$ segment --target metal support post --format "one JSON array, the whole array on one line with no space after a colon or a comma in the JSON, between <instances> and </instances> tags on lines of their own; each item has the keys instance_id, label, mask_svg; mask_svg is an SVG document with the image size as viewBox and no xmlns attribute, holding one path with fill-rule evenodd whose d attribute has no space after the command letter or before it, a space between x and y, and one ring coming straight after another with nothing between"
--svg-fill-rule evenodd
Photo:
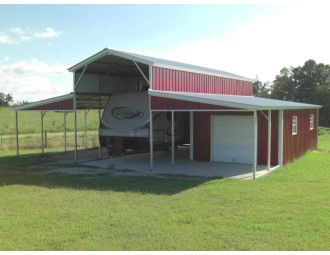
<instances>
[{"instance_id":1,"label":"metal support post","mask_svg":"<svg viewBox=\"0 0 330 255\"><path fill-rule=\"evenodd\" d=\"M44 115L47 113L43 111L41 111L41 150L43 154L44 152L44 123L43 119L44 121Z\"/></svg>"},{"instance_id":2,"label":"metal support post","mask_svg":"<svg viewBox=\"0 0 330 255\"><path fill-rule=\"evenodd\" d=\"M150 131L149 135L150 137L149 136L150 148L150 169L152 172L153 168L153 113L154 112L150 111L150 128L149 133Z\"/></svg>"},{"instance_id":3,"label":"metal support post","mask_svg":"<svg viewBox=\"0 0 330 255\"><path fill-rule=\"evenodd\" d=\"M16 138L16 156L19 157L19 143L18 128L18 113L19 112L15 111L15 120L16 128L15 132Z\"/></svg>"},{"instance_id":4,"label":"metal support post","mask_svg":"<svg viewBox=\"0 0 330 255\"><path fill-rule=\"evenodd\" d=\"M76 93L74 93L74 108L73 106L74 110L74 162L77 162L77 118L76 101Z\"/></svg>"},{"instance_id":5,"label":"metal support post","mask_svg":"<svg viewBox=\"0 0 330 255\"><path fill-rule=\"evenodd\" d=\"M98 114L99 124L101 120L101 99L100 94L98 100L99 100L98 104L99 102L98 107ZM103 157L102 156L102 153L100 141L99 142L99 158Z\"/></svg>"},{"instance_id":6,"label":"metal support post","mask_svg":"<svg viewBox=\"0 0 330 255\"><path fill-rule=\"evenodd\" d=\"M279 117L278 124L279 122L278 133L278 165L282 166L283 164L283 144L284 140L283 125L283 110L279 110Z\"/></svg>"},{"instance_id":7,"label":"metal support post","mask_svg":"<svg viewBox=\"0 0 330 255\"><path fill-rule=\"evenodd\" d=\"M67 136L66 121L66 117L68 113L69 112L64 112L64 149L66 153L67 149Z\"/></svg>"},{"instance_id":8,"label":"metal support post","mask_svg":"<svg viewBox=\"0 0 330 255\"><path fill-rule=\"evenodd\" d=\"M270 171L271 161L271 134L272 130L271 125L271 112L272 114L271 110L268 110L268 142L267 159L267 170Z\"/></svg>"},{"instance_id":9,"label":"metal support post","mask_svg":"<svg viewBox=\"0 0 330 255\"><path fill-rule=\"evenodd\" d=\"M87 123L86 122L86 118L87 112L86 114L86 109L84 109L84 147L86 150L87 144L87 138L86 129Z\"/></svg>"},{"instance_id":10,"label":"metal support post","mask_svg":"<svg viewBox=\"0 0 330 255\"><path fill-rule=\"evenodd\" d=\"M258 121L257 110L254 110L254 146L253 163L253 179L257 178L256 177L257 161L257 152L258 130Z\"/></svg>"},{"instance_id":11,"label":"metal support post","mask_svg":"<svg viewBox=\"0 0 330 255\"><path fill-rule=\"evenodd\" d=\"M175 154L175 143L174 139L175 135L175 131L174 122L175 122L174 115L174 110L173 112L172 110L171 115L172 124L171 122L172 127L171 125L172 134L171 139L172 137L172 165L174 164Z\"/></svg>"},{"instance_id":12,"label":"metal support post","mask_svg":"<svg viewBox=\"0 0 330 255\"><path fill-rule=\"evenodd\" d=\"M194 145L193 137L194 127L193 122L194 112L190 112L190 160L193 160L193 143Z\"/></svg>"}]
</instances>

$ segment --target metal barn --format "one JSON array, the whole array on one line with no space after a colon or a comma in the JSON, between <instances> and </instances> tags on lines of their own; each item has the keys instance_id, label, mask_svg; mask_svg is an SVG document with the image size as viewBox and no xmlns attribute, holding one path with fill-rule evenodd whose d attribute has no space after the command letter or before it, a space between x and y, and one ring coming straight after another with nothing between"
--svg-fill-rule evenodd
<instances>
[{"instance_id":1,"label":"metal barn","mask_svg":"<svg viewBox=\"0 0 330 255\"><path fill-rule=\"evenodd\" d=\"M134 92L148 87L150 117L157 112L164 111L171 113L173 124L174 112L185 112L189 117L190 160L197 161L224 162L251 164L251 170L255 178L257 165L267 165L268 170L282 165L300 156L308 150L317 149L318 110L321 106L253 97L253 80L234 74L218 70L150 57L106 48L98 53L73 66L69 70L73 75L72 109L75 115L80 103L86 100L93 102L94 107L104 108L104 103L114 92ZM150 118L150 133L149 137L150 155L150 169L153 169L153 118ZM174 138L172 138L172 164L175 160ZM77 157L75 151L75 162Z\"/></svg>"}]
</instances>

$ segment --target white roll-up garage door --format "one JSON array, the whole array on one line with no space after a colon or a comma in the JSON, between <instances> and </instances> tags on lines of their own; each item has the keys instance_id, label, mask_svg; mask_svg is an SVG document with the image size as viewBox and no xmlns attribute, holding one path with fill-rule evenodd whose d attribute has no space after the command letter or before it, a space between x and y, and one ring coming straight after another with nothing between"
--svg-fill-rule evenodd
<instances>
[{"instance_id":1,"label":"white roll-up garage door","mask_svg":"<svg viewBox=\"0 0 330 255\"><path fill-rule=\"evenodd\" d=\"M253 164L253 145L254 141L253 136L254 132L253 127L253 116L212 116L212 124L211 149L212 161L221 162L227 162L244 163Z\"/></svg>"}]
</instances>

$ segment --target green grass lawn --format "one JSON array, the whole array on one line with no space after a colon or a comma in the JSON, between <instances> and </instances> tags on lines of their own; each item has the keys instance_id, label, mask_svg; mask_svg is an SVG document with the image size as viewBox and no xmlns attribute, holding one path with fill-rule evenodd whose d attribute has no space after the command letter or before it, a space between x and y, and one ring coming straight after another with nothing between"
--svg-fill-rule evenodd
<instances>
[{"instance_id":1,"label":"green grass lawn","mask_svg":"<svg viewBox=\"0 0 330 255\"><path fill-rule=\"evenodd\" d=\"M0 157L0 250L330 250L330 134L326 133L319 137L319 152L308 152L301 158L257 180L203 179L106 176L92 179L83 177L48 174L44 171L32 171L27 167L49 161L47 156L17 159L8 152Z\"/></svg>"}]
</instances>

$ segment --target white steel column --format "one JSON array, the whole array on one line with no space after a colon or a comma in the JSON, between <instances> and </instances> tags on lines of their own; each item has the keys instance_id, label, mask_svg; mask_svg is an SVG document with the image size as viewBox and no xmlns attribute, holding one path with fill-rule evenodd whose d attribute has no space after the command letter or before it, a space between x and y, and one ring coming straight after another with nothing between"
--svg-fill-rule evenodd
<instances>
[{"instance_id":1,"label":"white steel column","mask_svg":"<svg viewBox=\"0 0 330 255\"><path fill-rule=\"evenodd\" d=\"M78 85L84 74L86 70L88 65L86 65L83 70L78 79L77 82L75 82L76 72L73 73L73 98L74 106L73 104L74 118L74 162L77 162L77 109L76 105L77 101L76 88Z\"/></svg>"},{"instance_id":2,"label":"white steel column","mask_svg":"<svg viewBox=\"0 0 330 255\"><path fill-rule=\"evenodd\" d=\"M67 136L66 121L66 117L68 113L69 112L64 112L64 149L66 153L67 149Z\"/></svg>"},{"instance_id":3,"label":"white steel column","mask_svg":"<svg viewBox=\"0 0 330 255\"><path fill-rule=\"evenodd\" d=\"M283 133L283 110L279 110L279 117L278 124L279 122L278 133L278 165L282 166L283 164L283 138L284 140Z\"/></svg>"},{"instance_id":4,"label":"white steel column","mask_svg":"<svg viewBox=\"0 0 330 255\"><path fill-rule=\"evenodd\" d=\"M15 122L16 126L15 134L16 136L16 156L19 157L19 144L18 129L18 113L19 112L15 111L15 120L16 124Z\"/></svg>"},{"instance_id":5,"label":"white steel column","mask_svg":"<svg viewBox=\"0 0 330 255\"><path fill-rule=\"evenodd\" d=\"M150 128L149 133L150 131L149 135L150 149L150 169L152 172L153 168L153 113L150 109Z\"/></svg>"},{"instance_id":6,"label":"white steel column","mask_svg":"<svg viewBox=\"0 0 330 255\"><path fill-rule=\"evenodd\" d=\"M76 94L74 91L74 97L73 95L74 101L74 162L77 162L77 118L76 101Z\"/></svg>"},{"instance_id":7,"label":"white steel column","mask_svg":"<svg viewBox=\"0 0 330 255\"><path fill-rule=\"evenodd\" d=\"M271 110L268 110L268 142L267 159L267 170L270 171L271 159Z\"/></svg>"},{"instance_id":8,"label":"white steel column","mask_svg":"<svg viewBox=\"0 0 330 255\"><path fill-rule=\"evenodd\" d=\"M99 98L98 112L99 122L100 124L101 118L101 99L100 94L98 100ZM101 158L102 156L101 145L99 140L99 157Z\"/></svg>"},{"instance_id":9,"label":"white steel column","mask_svg":"<svg viewBox=\"0 0 330 255\"><path fill-rule=\"evenodd\" d=\"M87 133L86 128L87 130L87 124L86 119L89 112L89 110L84 109L84 146L86 150L87 148Z\"/></svg>"},{"instance_id":10,"label":"white steel column","mask_svg":"<svg viewBox=\"0 0 330 255\"><path fill-rule=\"evenodd\" d=\"M172 165L174 164L175 152L175 147L174 134L175 130L174 125L174 111L172 111L171 114L172 124L171 122L172 127L171 125L172 134L171 139L172 137Z\"/></svg>"},{"instance_id":11,"label":"white steel column","mask_svg":"<svg viewBox=\"0 0 330 255\"><path fill-rule=\"evenodd\" d=\"M46 112L41 111L41 148L43 154L44 152L44 130L43 119Z\"/></svg>"},{"instance_id":12,"label":"white steel column","mask_svg":"<svg viewBox=\"0 0 330 255\"><path fill-rule=\"evenodd\" d=\"M257 162L257 151L258 133L258 121L257 110L254 110L254 143L253 160L253 178L254 180L256 176Z\"/></svg>"},{"instance_id":13,"label":"white steel column","mask_svg":"<svg viewBox=\"0 0 330 255\"><path fill-rule=\"evenodd\" d=\"M193 120L194 112L191 111L190 114L190 160L193 160L193 134L194 129L193 124L194 123Z\"/></svg>"}]
</instances>

